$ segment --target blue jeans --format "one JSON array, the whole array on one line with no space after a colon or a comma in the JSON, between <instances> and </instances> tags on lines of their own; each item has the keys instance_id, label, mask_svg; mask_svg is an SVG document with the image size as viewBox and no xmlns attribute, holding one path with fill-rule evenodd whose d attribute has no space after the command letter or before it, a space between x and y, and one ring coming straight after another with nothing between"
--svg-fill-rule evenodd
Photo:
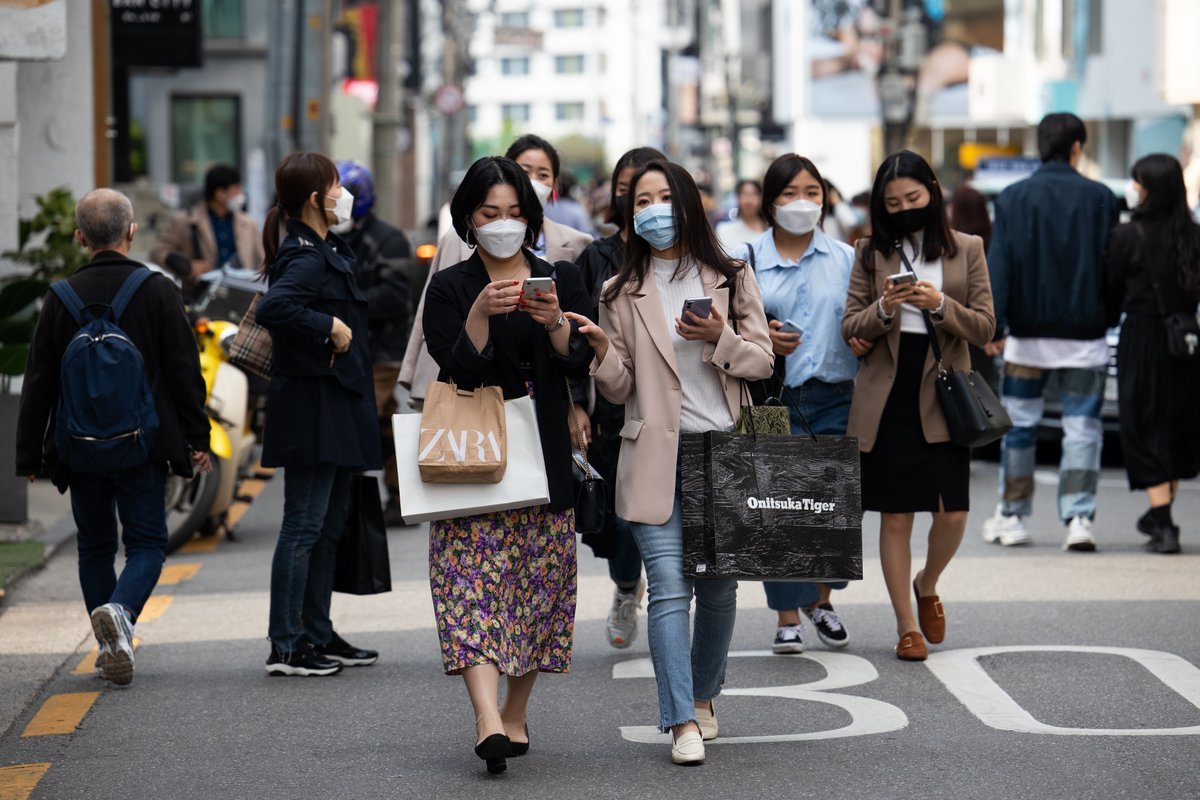
<instances>
[{"instance_id":1,"label":"blue jeans","mask_svg":"<svg viewBox=\"0 0 1200 800\"><path fill-rule=\"evenodd\" d=\"M797 410L801 411L815 434L846 435L849 413L854 387L853 380L834 384L826 383L814 379L796 387L785 387L782 399L790 414L791 432L795 435L807 435L808 431L803 425ZM765 581L763 585L769 608L776 611L789 611L812 605L820 600L817 582L779 582ZM831 589L845 589L849 582L826 582Z\"/></svg>"},{"instance_id":2,"label":"blue jeans","mask_svg":"<svg viewBox=\"0 0 1200 800\"><path fill-rule=\"evenodd\" d=\"M641 556L629 522L614 516L612 520L611 529L614 537L612 554L608 557L608 566L610 577L615 584L627 586L635 584L640 580L642 568Z\"/></svg>"},{"instance_id":3,"label":"blue jeans","mask_svg":"<svg viewBox=\"0 0 1200 800\"><path fill-rule=\"evenodd\" d=\"M313 466L284 468L284 505L283 520L272 563L269 621L269 639L280 652L292 652L303 639L319 647L329 643L334 632L329 618L337 543L343 530L352 470L323 462Z\"/></svg>"},{"instance_id":4,"label":"blue jeans","mask_svg":"<svg viewBox=\"0 0 1200 800\"><path fill-rule=\"evenodd\" d=\"M1003 438L1000 477L1001 511L1007 515L1029 516L1032 512L1036 433L1045 409L1044 392L1051 373L1057 371L1061 393L1063 434L1058 489L1059 516L1065 523L1078 516L1094 519L1103 441L1101 413L1107 368L1067 368L1050 370L1005 363L1002 390L1002 402L1015 427Z\"/></svg>"},{"instance_id":5,"label":"blue jeans","mask_svg":"<svg viewBox=\"0 0 1200 800\"><path fill-rule=\"evenodd\" d=\"M70 502L77 529L79 579L88 613L107 603L116 603L127 609L135 622L159 579L165 556L168 537L164 499L165 495L166 465L159 462L112 473L73 473L70 478ZM119 580L115 571L115 560L118 548L117 520L119 515L126 558Z\"/></svg>"},{"instance_id":6,"label":"blue jeans","mask_svg":"<svg viewBox=\"0 0 1200 800\"><path fill-rule=\"evenodd\" d=\"M645 565L648 585L648 638L657 684L660 709L659 730L665 732L673 726L695 720L694 701L707 701L717 696L724 681L727 657L735 621L737 582L732 580L694 580L684 577L683 570L680 493L677 474L674 506L671 518L663 525L631 523L633 534ZM689 635L691 601L694 593L696 600L694 636Z\"/></svg>"}]
</instances>

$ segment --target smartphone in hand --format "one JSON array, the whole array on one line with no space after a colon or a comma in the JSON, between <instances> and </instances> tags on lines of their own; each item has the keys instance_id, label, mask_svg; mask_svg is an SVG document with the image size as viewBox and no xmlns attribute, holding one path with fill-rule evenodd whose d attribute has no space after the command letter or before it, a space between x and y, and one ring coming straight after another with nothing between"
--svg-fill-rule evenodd
<instances>
[{"instance_id":1,"label":"smartphone in hand","mask_svg":"<svg viewBox=\"0 0 1200 800\"><path fill-rule=\"evenodd\" d=\"M916 283L917 277L914 272L905 271L892 275L889 278L895 286L899 286L912 285Z\"/></svg>"},{"instance_id":2,"label":"smartphone in hand","mask_svg":"<svg viewBox=\"0 0 1200 800\"><path fill-rule=\"evenodd\" d=\"M550 292L553 286L553 279L548 277L531 277L525 279L522 288L523 292L528 296L533 296L535 292L539 291L545 294Z\"/></svg>"},{"instance_id":3,"label":"smartphone in hand","mask_svg":"<svg viewBox=\"0 0 1200 800\"><path fill-rule=\"evenodd\" d=\"M687 312L691 312L694 316L700 319L706 319L711 315L712 300L709 296L704 298L687 299L684 303L680 318L684 323L688 322Z\"/></svg>"},{"instance_id":4,"label":"smartphone in hand","mask_svg":"<svg viewBox=\"0 0 1200 800\"><path fill-rule=\"evenodd\" d=\"M783 333L792 334L802 336L802 331L799 326L790 320L783 320L782 326L779 330Z\"/></svg>"}]
</instances>

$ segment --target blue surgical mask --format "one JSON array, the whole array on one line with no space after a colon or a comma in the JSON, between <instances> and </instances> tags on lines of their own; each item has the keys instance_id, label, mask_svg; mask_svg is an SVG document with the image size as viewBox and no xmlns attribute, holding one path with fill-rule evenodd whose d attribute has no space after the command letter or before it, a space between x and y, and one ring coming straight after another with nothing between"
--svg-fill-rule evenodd
<instances>
[{"instance_id":1,"label":"blue surgical mask","mask_svg":"<svg viewBox=\"0 0 1200 800\"><path fill-rule=\"evenodd\" d=\"M648 206L637 213L634 218L634 229L636 234L657 250L666 250L672 247L678 238L674 220L673 207L670 203L659 203Z\"/></svg>"}]
</instances>

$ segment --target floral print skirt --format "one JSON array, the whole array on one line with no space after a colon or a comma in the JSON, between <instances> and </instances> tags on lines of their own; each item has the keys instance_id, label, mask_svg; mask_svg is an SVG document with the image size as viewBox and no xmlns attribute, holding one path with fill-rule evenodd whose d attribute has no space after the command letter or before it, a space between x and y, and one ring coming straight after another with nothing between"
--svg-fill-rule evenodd
<instances>
[{"instance_id":1,"label":"floral print skirt","mask_svg":"<svg viewBox=\"0 0 1200 800\"><path fill-rule=\"evenodd\" d=\"M548 505L430 522L430 581L445 672L451 676L470 666L493 664L506 675L519 676L532 671L567 673L571 659L576 598L576 546L572 511L554 513Z\"/></svg>"}]
</instances>

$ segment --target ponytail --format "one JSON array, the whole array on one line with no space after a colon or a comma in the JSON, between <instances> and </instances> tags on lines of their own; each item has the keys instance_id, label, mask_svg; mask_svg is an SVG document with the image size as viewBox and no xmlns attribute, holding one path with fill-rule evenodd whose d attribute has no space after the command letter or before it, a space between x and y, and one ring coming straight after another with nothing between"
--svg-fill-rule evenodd
<instances>
[{"instance_id":1,"label":"ponytail","mask_svg":"<svg viewBox=\"0 0 1200 800\"><path fill-rule=\"evenodd\" d=\"M262 233L262 243L264 254L264 260L260 267L260 272L265 276L279 249L279 229L282 222L283 213L279 205L275 205L267 213Z\"/></svg>"}]
</instances>

